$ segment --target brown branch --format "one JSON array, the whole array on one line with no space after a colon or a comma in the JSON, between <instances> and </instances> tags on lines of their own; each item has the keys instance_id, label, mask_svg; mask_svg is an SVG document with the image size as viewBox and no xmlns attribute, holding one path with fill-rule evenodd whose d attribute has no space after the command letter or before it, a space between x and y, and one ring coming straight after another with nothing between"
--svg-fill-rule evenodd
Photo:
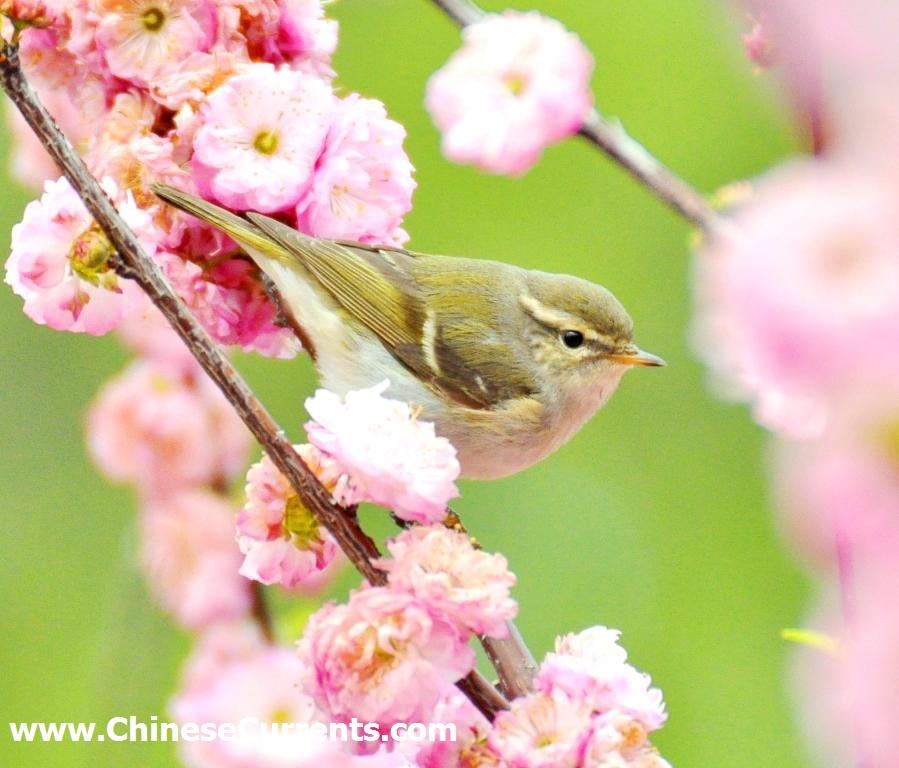
<instances>
[{"instance_id":1,"label":"brown branch","mask_svg":"<svg viewBox=\"0 0 899 768\"><path fill-rule=\"evenodd\" d=\"M538 669L536 662L514 622L508 620L506 623L509 633L507 637L500 639L483 636L478 636L487 656L497 673L500 689L505 696L510 699L525 695L533 689L533 681Z\"/></svg>"},{"instance_id":2,"label":"brown branch","mask_svg":"<svg viewBox=\"0 0 899 768\"><path fill-rule=\"evenodd\" d=\"M448 16L459 26L463 27L481 20L487 13L468 0L432 0L434 4L440 7L444 12Z\"/></svg>"},{"instance_id":3,"label":"brown branch","mask_svg":"<svg viewBox=\"0 0 899 768\"><path fill-rule=\"evenodd\" d=\"M718 216L701 193L675 174L638 142L628 134L620 123L606 119L595 109L591 109L577 133L602 151L677 213L695 225L707 231L715 226ZM487 14L470 0L430 0L459 26L464 27L481 20Z\"/></svg>"},{"instance_id":4,"label":"brown branch","mask_svg":"<svg viewBox=\"0 0 899 768\"><path fill-rule=\"evenodd\" d=\"M718 215L701 193L670 170L637 141L629 135L619 122L605 120L595 108L590 110L579 131L579 135L597 147L620 165L633 177L676 212L693 224L708 232L717 225Z\"/></svg>"},{"instance_id":5,"label":"brown branch","mask_svg":"<svg viewBox=\"0 0 899 768\"><path fill-rule=\"evenodd\" d=\"M479 639L498 676L500 689L504 695L510 699L525 695L533 690L533 680L539 667L514 622L507 620L508 636L499 640L482 634ZM448 527L469 535L459 516L449 509L444 524ZM394 521L401 527L407 527L406 523L394 515ZM480 548L475 540L471 539L474 546Z\"/></svg>"},{"instance_id":6,"label":"brown branch","mask_svg":"<svg viewBox=\"0 0 899 768\"><path fill-rule=\"evenodd\" d=\"M88 210L114 246L125 269L167 319L210 378L216 383L241 419L316 518L331 534L356 568L372 584L384 584L384 574L370 562L380 554L376 545L362 530L354 516L332 502L330 494L304 464L285 434L212 339L200 325L175 293L157 266L146 254L109 199L30 87L20 65L17 47L4 40L0 49L0 85L19 110L42 144L78 193ZM488 717L507 704L506 699L475 670L460 682L459 686Z\"/></svg>"}]
</instances>

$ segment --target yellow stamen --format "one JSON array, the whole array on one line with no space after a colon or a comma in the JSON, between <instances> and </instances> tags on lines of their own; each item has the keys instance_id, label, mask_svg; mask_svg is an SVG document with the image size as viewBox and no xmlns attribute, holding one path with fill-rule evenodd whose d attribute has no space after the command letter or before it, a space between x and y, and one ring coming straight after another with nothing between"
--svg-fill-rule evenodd
<instances>
[{"instance_id":1,"label":"yellow stamen","mask_svg":"<svg viewBox=\"0 0 899 768\"><path fill-rule=\"evenodd\" d=\"M70 264L73 272L80 278L94 285L100 285L116 291L115 275L110 270L110 260L115 256L115 250L105 235L96 225L92 225L78 236L73 243L69 253Z\"/></svg>"},{"instance_id":2,"label":"yellow stamen","mask_svg":"<svg viewBox=\"0 0 899 768\"><path fill-rule=\"evenodd\" d=\"M511 75L505 78L505 83L510 92L514 95L520 95L525 88L526 82L524 78L518 75Z\"/></svg>"},{"instance_id":3,"label":"yellow stamen","mask_svg":"<svg viewBox=\"0 0 899 768\"><path fill-rule=\"evenodd\" d=\"M264 155L273 155L277 150L279 142L277 134L269 131L261 131L256 137L253 144L254 148L260 153Z\"/></svg>"},{"instance_id":4,"label":"yellow stamen","mask_svg":"<svg viewBox=\"0 0 899 768\"><path fill-rule=\"evenodd\" d=\"M163 26L166 20L166 16L159 8L153 7L144 12L141 16L141 20L145 29L150 32L158 32Z\"/></svg>"},{"instance_id":5,"label":"yellow stamen","mask_svg":"<svg viewBox=\"0 0 899 768\"><path fill-rule=\"evenodd\" d=\"M285 530L292 534L294 543L298 548L304 550L308 549L314 544L322 543L321 531L317 520L300 499L297 495L291 495L287 501L283 526Z\"/></svg>"}]
</instances>

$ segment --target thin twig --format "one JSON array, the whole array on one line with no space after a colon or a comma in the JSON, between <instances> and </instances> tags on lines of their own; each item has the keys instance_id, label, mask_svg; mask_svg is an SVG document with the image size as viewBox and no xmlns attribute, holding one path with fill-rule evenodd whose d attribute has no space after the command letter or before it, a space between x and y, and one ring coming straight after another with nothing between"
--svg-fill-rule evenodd
<instances>
[{"instance_id":1,"label":"thin twig","mask_svg":"<svg viewBox=\"0 0 899 768\"><path fill-rule=\"evenodd\" d=\"M590 109L578 133L620 165L633 177L680 215L695 225L705 230L713 228L718 218L714 210L697 190L670 170L637 141L629 135L619 122L606 119L595 109ZM461 28L477 22L487 14L470 0L430 0Z\"/></svg>"},{"instance_id":2,"label":"thin twig","mask_svg":"<svg viewBox=\"0 0 899 768\"><path fill-rule=\"evenodd\" d=\"M207 374L217 385L245 424L315 517L332 535L353 564L371 584L384 584L384 574L370 562L380 555L377 546L360 527L354 516L332 503L330 494L305 465L286 436L234 367L177 296L155 263L148 257L107 196L39 100L22 72L16 46L3 41L0 51L0 84L83 201L87 209L115 247L121 262L182 339ZM507 704L505 698L481 675L474 670L458 685L488 717Z\"/></svg>"},{"instance_id":3,"label":"thin twig","mask_svg":"<svg viewBox=\"0 0 899 768\"><path fill-rule=\"evenodd\" d=\"M678 214L703 230L710 231L717 223L718 215L701 193L670 170L636 140L630 136L618 121L605 120L595 108L590 110L578 134L600 149Z\"/></svg>"},{"instance_id":4,"label":"thin twig","mask_svg":"<svg viewBox=\"0 0 899 768\"><path fill-rule=\"evenodd\" d=\"M481 20L487 13L468 0L431 0L444 11L444 13L459 25L463 27Z\"/></svg>"}]
</instances>

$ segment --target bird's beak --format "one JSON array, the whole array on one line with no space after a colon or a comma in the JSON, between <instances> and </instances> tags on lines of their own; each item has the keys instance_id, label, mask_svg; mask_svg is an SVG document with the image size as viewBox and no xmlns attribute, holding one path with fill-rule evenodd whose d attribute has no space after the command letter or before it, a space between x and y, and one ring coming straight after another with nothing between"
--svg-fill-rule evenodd
<instances>
[{"instance_id":1,"label":"bird's beak","mask_svg":"<svg viewBox=\"0 0 899 768\"><path fill-rule=\"evenodd\" d=\"M631 346L620 352L608 356L608 359L620 364L632 366L637 366L658 367L666 365L665 361L661 358L651 353L642 350L635 346Z\"/></svg>"}]
</instances>

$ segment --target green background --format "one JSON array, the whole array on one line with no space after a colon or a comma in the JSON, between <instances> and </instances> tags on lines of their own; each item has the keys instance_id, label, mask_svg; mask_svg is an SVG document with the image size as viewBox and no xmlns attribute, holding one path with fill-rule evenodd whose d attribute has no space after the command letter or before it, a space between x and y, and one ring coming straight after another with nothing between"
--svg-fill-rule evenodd
<instances>
[{"instance_id":1,"label":"green background","mask_svg":"<svg viewBox=\"0 0 899 768\"><path fill-rule=\"evenodd\" d=\"M426 0L341 0L328 11L342 23L336 66L341 87L380 98L409 131L407 148L417 168L415 207L407 222L413 248L514 261L523 266L573 273L611 287L635 317L639 343L669 360L669 368L630 373L610 405L559 453L518 477L490 483L463 483L458 510L487 548L504 551L519 577L520 628L539 657L557 634L600 623L620 628L632 659L663 688L671 715L655 742L676 766L804 766L784 680L786 652L777 631L798 622L807 587L782 547L767 500L762 435L742 408L715 401L689 348L690 264L687 226L596 150L576 139L550 149L537 167L521 179L497 178L445 162L422 102L425 81L458 45L457 29ZM103 380L121 369L126 359L113 338L95 339L41 329L23 317L19 300L6 289L0 292L0 347L3 363L0 487L1 763L9 766L173 765L170 745L13 745L5 721L105 719L116 714L162 715L189 640L148 602L133 565L133 496L99 479L85 455L82 430L85 407ZM597 58L593 89L602 112L622 117L629 132L704 191L759 172L795 149L795 141L765 77L755 77L743 58L736 30L721 5L697 0L547 0L533 4L578 32ZM239 365L291 434L300 434L302 400L315 386L308 360L287 363L240 356ZM3 246L29 195L4 178L0 230ZM364 521L381 533L390 528L369 515Z\"/></svg>"}]
</instances>

